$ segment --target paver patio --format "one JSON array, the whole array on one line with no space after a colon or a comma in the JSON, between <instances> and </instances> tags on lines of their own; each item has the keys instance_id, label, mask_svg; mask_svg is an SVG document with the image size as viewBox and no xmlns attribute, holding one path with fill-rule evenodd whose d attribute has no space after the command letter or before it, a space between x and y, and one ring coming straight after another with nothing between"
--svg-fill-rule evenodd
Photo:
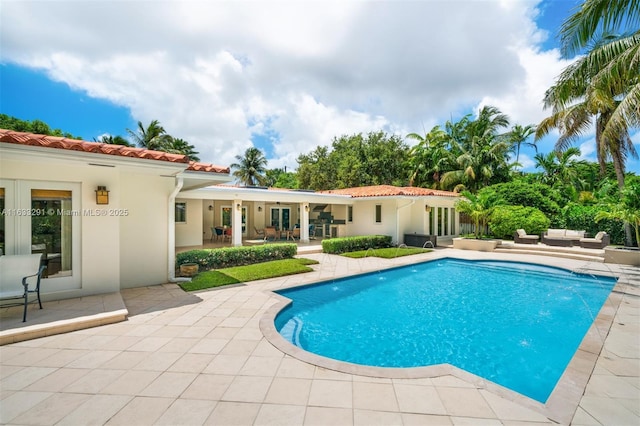
<instances>
[{"instance_id":1,"label":"paver patio","mask_svg":"<svg viewBox=\"0 0 640 426\"><path fill-rule=\"evenodd\" d=\"M321 261L312 273L187 294L173 284L126 290L121 293L130 317L127 321L0 346L0 424L222 424L289 425L456 424L526 425L564 423L582 424L640 425L640 305L637 269L548 257L471 252L443 249L428 254L396 259L350 259L322 254L304 255ZM274 289L445 256L529 261L587 271L593 268L627 274L623 283L619 284L589 334L601 342L585 346L569 368L587 371L585 383L563 383L570 392L578 393L579 407L547 407L548 413L508 392L497 392L480 381L464 380L454 374L419 378L384 378L344 373L304 362L280 351L266 339L260 328L260 319L280 300L270 292ZM549 418L546 414L564 411L572 414L567 418ZM563 405L561 397L553 404Z\"/></svg>"}]
</instances>

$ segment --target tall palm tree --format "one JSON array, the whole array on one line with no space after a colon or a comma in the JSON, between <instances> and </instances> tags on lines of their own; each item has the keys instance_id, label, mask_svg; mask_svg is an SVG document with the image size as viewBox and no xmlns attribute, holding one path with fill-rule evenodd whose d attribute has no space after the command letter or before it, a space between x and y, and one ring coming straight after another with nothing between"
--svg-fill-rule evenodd
<instances>
[{"instance_id":1,"label":"tall palm tree","mask_svg":"<svg viewBox=\"0 0 640 426\"><path fill-rule=\"evenodd\" d=\"M563 185L579 189L581 185L575 168L576 160L574 157L579 157L581 152L578 148L572 147L563 152L553 151L547 154L535 154L536 168L542 169L542 175L541 179L542 183L552 186Z\"/></svg>"},{"instance_id":2,"label":"tall palm tree","mask_svg":"<svg viewBox=\"0 0 640 426\"><path fill-rule=\"evenodd\" d=\"M267 161L263 153L258 148L252 147L245 151L244 156L238 155L235 157L238 162L230 165L231 169L235 169L233 172L233 176L238 179L238 181L246 185L263 185L266 181L266 169Z\"/></svg>"},{"instance_id":3,"label":"tall palm tree","mask_svg":"<svg viewBox=\"0 0 640 426\"><path fill-rule=\"evenodd\" d=\"M499 132L501 128L508 126L509 122L508 117L493 106L484 106L476 119L471 121L466 117L458 123L454 124L447 123L447 128L451 137L452 150L456 155L456 168L443 174L441 180L444 187L451 188L457 191L464 189L473 192L496 181L500 181L499 176L508 176L509 170L507 163L507 156L509 145Z\"/></svg>"},{"instance_id":4,"label":"tall palm tree","mask_svg":"<svg viewBox=\"0 0 640 426\"><path fill-rule=\"evenodd\" d=\"M448 148L450 139L447 133L439 126L435 126L429 132L422 136L417 133L410 133L405 137L419 141L416 145L411 148L409 158L409 162L410 166L413 171L409 179L409 186L429 186L435 189L439 189L441 185L440 182L442 173L450 170L450 164L454 163L454 158Z\"/></svg>"},{"instance_id":5,"label":"tall palm tree","mask_svg":"<svg viewBox=\"0 0 640 426\"><path fill-rule=\"evenodd\" d=\"M560 35L563 54L567 57L572 56L586 47L590 50L583 63L583 69L596 86L623 86L624 90L617 90L618 101L602 131L607 138L613 138L622 133L629 127L636 127L640 125L640 71L640 0L586 0L571 17L562 24ZM619 33L627 31L624 35L616 37L606 37L611 34Z\"/></svg>"},{"instance_id":6,"label":"tall palm tree","mask_svg":"<svg viewBox=\"0 0 640 426\"><path fill-rule=\"evenodd\" d=\"M536 155L538 151L537 146L535 140L532 142L526 142L530 137L535 134L536 125L531 125L523 126L519 124L515 124L507 135L509 141L511 145L516 151L516 163L519 163L519 156L521 145L529 146L535 149Z\"/></svg>"},{"instance_id":7,"label":"tall palm tree","mask_svg":"<svg viewBox=\"0 0 640 426\"><path fill-rule=\"evenodd\" d=\"M149 125L146 127L138 120L136 132L128 128L127 131L131 137L135 144L143 148L154 150L162 150L162 147L170 137L165 130L160 124L158 120L152 120Z\"/></svg>"}]
</instances>

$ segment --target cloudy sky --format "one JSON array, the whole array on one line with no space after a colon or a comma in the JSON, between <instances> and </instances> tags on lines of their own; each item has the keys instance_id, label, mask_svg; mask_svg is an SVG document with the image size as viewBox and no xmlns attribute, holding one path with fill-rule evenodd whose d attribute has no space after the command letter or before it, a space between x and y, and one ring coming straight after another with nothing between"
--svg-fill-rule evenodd
<instances>
[{"instance_id":1,"label":"cloudy sky","mask_svg":"<svg viewBox=\"0 0 640 426\"><path fill-rule=\"evenodd\" d=\"M555 37L558 26L580 1L574 0L450 0L230 1L29 1L1 0L0 112L28 120L39 119L90 141L104 134L123 135L139 121L159 120L169 134L195 144L202 161L227 165L252 144L265 151L270 167L297 168L296 157L320 145L329 145L335 136L381 130L402 136L460 118L486 104L497 106L511 118L512 123L533 124L546 117L541 105L544 92L568 62L560 57ZM587 159L595 159L592 136L588 135L577 144ZM533 170L533 150L526 150L520 158L526 169ZM539 151L548 153L556 140L552 136L540 142ZM628 168L640 173L640 163L634 160ZM633 136L640 149L640 133Z\"/></svg>"}]
</instances>

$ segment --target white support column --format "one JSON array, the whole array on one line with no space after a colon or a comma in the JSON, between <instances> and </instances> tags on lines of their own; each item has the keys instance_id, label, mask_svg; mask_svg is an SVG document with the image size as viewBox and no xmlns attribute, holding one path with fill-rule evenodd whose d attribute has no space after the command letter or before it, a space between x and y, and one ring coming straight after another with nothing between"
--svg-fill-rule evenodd
<instances>
[{"instance_id":1,"label":"white support column","mask_svg":"<svg viewBox=\"0 0 640 426\"><path fill-rule=\"evenodd\" d=\"M300 242L305 243L309 243L309 213L310 207L308 202L303 202L299 204L300 208Z\"/></svg>"},{"instance_id":2,"label":"white support column","mask_svg":"<svg viewBox=\"0 0 640 426\"><path fill-rule=\"evenodd\" d=\"M242 200L233 200L232 213L232 246L242 246Z\"/></svg>"}]
</instances>

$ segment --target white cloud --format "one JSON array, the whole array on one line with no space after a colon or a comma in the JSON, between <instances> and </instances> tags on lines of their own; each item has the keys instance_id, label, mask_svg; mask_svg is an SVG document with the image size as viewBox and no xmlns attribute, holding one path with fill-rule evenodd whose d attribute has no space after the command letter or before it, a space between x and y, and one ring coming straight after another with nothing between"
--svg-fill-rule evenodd
<instances>
[{"instance_id":1,"label":"white cloud","mask_svg":"<svg viewBox=\"0 0 640 426\"><path fill-rule=\"evenodd\" d=\"M120 2L106 1L4 2L1 30L2 61L41 69L54 79L89 94L130 108L134 119L147 123L157 118L169 133L195 144L202 160L226 165L252 144L252 133L273 139L269 167L296 167L296 157L343 134L381 130L402 135L430 129L431 125L458 118L480 104L494 104L520 124L537 123L544 115L540 102L545 91L564 65L557 51L541 52L536 46L546 36L534 25L537 1L482 1L478 2L397 1L211 2Z\"/></svg>"}]
</instances>

